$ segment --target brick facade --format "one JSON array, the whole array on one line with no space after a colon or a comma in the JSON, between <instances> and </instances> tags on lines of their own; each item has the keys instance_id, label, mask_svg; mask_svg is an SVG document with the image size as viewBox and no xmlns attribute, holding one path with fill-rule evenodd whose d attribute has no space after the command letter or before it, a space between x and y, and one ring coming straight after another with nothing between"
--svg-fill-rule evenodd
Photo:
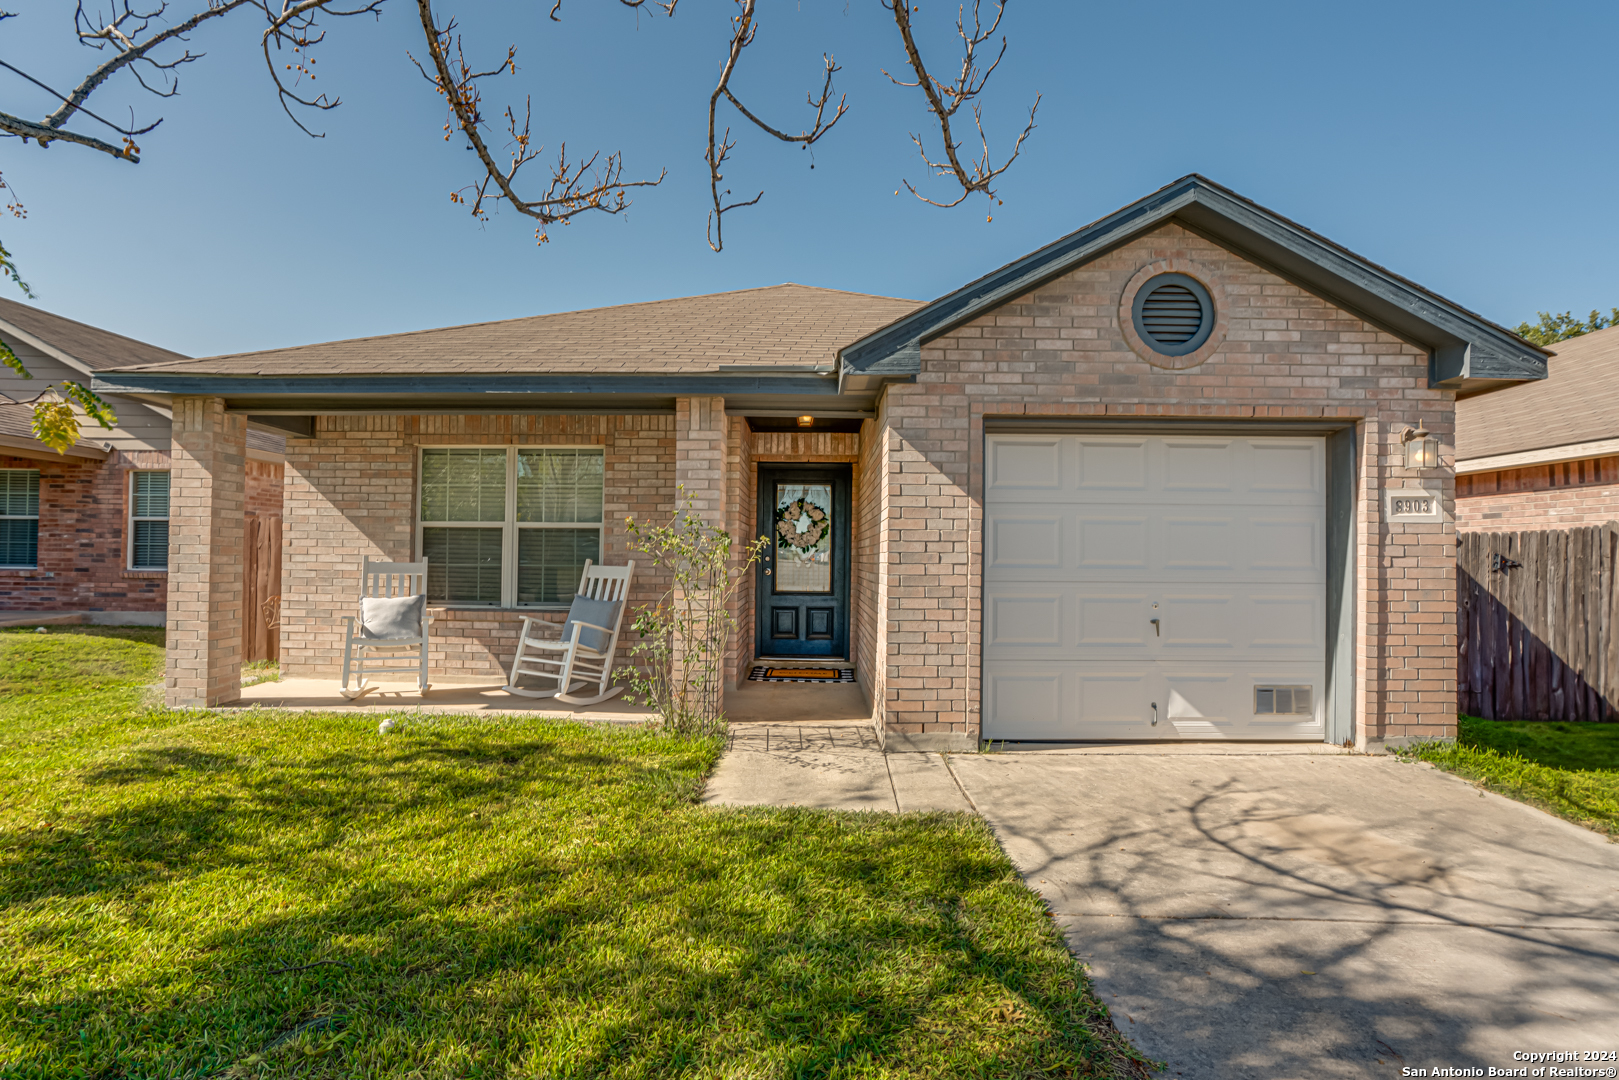
<instances>
[{"instance_id":1,"label":"brick facade","mask_svg":"<svg viewBox=\"0 0 1619 1080\"><path fill-rule=\"evenodd\" d=\"M287 440L281 661L287 674L336 676L342 656L342 616L352 611L362 557L414 559L418 447L464 445L600 445L606 453L604 562L630 559L623 519L668 520L682 484L703 517L742 539L757 534L757 467L766 462L846 461L854 465L850 650L886 745L975 747L979 736L984 418L995 415L1095 418L1216 418L1246 422L1306 418L1345 422L1356 430L1355 620L1355 735L1360 745L1455 735L1455 479L1446 471L1411 472L1404 467L1400 432L1420 424L1435 433L1453 457L1454 394L1429 387L1426 354L1173 223L1139 238L926 344L916 381L888 385L859 434L754 432L717 397L679 398L675 413L609 416L394 415L318 417L315 438ZM1158 366L1122 330L1121 299L1148 266L1179 268L1206 278L1222 309L1215 335L1193 360ZM513 649L519 616L512 611L434 609L434 677L500 677ZM1445 516L1437 523L1390 523L1383 518L1383 489L1417 483L1440 492ZM733 609L740 626L725 672L729 684L746 677L754 639L753 574L747 574ZM669 584L639 566L630 604L657 599Z\"/></svg>"},{"instance_id":2,"label":"brick facade","mask_svg":"<svg viewBox=\"0 0 1619 1080\"><path fill-rule=\"evenodd\" d=\"M410 562L415 556L415 519L418 447L486 445L600 445L605 451L603 563L622 564L631 558L623 520L664 521L674 510L675 466L675 417L667 415L589 416L320 416L315 439L288 438L284 500L281 665L286 674L336 677L340 673L345 615L353 614L363 557ZM515 649L519 616L511 610L432 608L430 665L434 678L502 677ZM640 560L631 592L631 606L657 598L668 584ZM540 615L561 622L564 612L544 612Z\"/></svg>"},{"instance_id":3,"label":"brick facade","mask_svg":"<svg viewBox=\"0 0 1619 1080\"><path fill-rule=\"evenodd\" d=\"M1459 531L1563 529L1619 521L1619 456L1546 464L1513 469L1459 475L1456 482L1456 524Z\"/></svg>"},{"instance_id":4,"label":"brick facade","mask_svg":"<svg viewBox=\"0 0 1619 1080\"><path fill-rule=\"evenodd\" d=\"M1447 471L1415 475L1404 468L1399 434L1420 419L1448 447L1453 445L1453 393L1428 387L1426 354L1173 223L1166 225L923 346L921 373L914 384L889 386L868 440L882 444L886 474L878 489L884 587L876 647L883 661L875 717L886 732L958 739L965 747L977 739L984 416L990 414L1100 417L1336 418L1355 422L1360 450L1356 568L1356 731L1361 742L1455 735L1454 480ZM1130 280L1154 261L1192 268L1218 286L1227 307L1224 335L1203 363L1181 371L1152 366L1135 353L1120 328L1120 300ZM1385 485L1419 482L1442 492L1445 522L1391 525L1383 520L1380 494Z\"/></svg>"},{"instance_id":5,"label":"brick facade","mask_svg":"<svg viewBox=\"0 0 1619 1080\"><path fill-rule=\"evenodd\" d=\"M0 569L0 612L158 613L166 610L168 573L163 570L130 570L127 540L131 471L170 469L170 454L160 450L114 450L106 460L25 458L0 454L0 469L37 469L41 472L38 565L32 569ZM279 514L281 510L282 463L249 460L246 467L246 514Z\"/></svg>"},{"instance_id":6,"label":"brick facade","mask_svg":"<svg viewBox=\"0 0 1619 1080\"><path fill-rule=\"evenodd\" d=\"M0 456L0 469L36 469L40 471L40 512L37 567L30 569L0 569L0 612L161 612L166 608L166 572L129 570L126 543L129 479L131 470L169 468L169 454L155 451L115 451L104 461L65 457L55 460Z\"/></svg>"},{"instance_id":7,"label":"brick facade","mask_svg":"<svg viewBox=\"0 0 1619 1080\"><path fill-rule=\"evenodd\" d=\"M283 462L273 462L250 459L245 463L245 513L249 516L261 516L278 515L282 512L282 493L284 466Z\"/></svg>"}]
</instances>

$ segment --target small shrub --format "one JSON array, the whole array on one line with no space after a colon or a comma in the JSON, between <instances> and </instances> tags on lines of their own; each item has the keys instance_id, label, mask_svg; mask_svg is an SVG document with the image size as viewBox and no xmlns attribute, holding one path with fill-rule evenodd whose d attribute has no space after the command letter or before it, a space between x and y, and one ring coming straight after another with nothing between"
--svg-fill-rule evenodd
<instances>
[{"instance_id":1,"label":"small shrub","mask_svg":"<svg viewBox=\"0 0 1619 1080\"><path fill-rule=\"evenodd\" d=\"M745 575L760 556L769 539L761 537L737 550L731 534L698 518L693 500L687 497L685 510L678 510L665 525L648 525L626 518L631 549L669 573L672 584L655 603L640 606L632 626L640 640L629 650L638 663L619 669L616 678L629 684L628 701L656 708L664 730L687 735L721 734L725 727L722 703L725 654L736 620L729 606Z\"/></svg>"}]
</instances>

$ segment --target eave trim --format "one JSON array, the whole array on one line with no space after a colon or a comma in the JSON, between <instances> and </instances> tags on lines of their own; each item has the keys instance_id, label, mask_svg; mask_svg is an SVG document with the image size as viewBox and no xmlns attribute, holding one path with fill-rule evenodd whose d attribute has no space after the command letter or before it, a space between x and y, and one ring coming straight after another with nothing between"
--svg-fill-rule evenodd
<instances>
[{"instance_id":1,"label":"eave trim","mask_svg":"<svg viewBox=\"0 0 1619 1080\"><path fill-rule=\"evenodd\" d=\"M1608 439L1469 459L1456 460L1455 471L1458 475L1507 470L1543 464L1565 462L1619 455L1619 438Z\"/></svg>"},{"instance_id":2,"label":"eave trim","mask_svg":"<svg viewBox=\"0 0 1619 1080\"><path fill-rule=\"evenodd\" d=\"M493 395L526 394L724 395L754 393L790 395L837 395L837 378L830 372L821 375L797 373L782 375L748 374L650 375L422 375L290 376L178 375L154 372L124 371L99 373L92 384L95 391L108 393L225 396L350 396L385 399L415 394Z\"/></svg>"}]
</instances>

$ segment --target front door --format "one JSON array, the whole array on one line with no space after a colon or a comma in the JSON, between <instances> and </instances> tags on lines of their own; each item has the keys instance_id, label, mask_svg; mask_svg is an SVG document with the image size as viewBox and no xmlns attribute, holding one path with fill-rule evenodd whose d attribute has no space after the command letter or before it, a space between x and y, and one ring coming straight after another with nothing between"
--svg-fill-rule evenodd
<instances>
[{"instance_id":1,"label":"front door","mask_svg":"<svg viewBox=\"0 0 1619 1080\"><path fill-rule=\"evenodd\" d=\"M758 471L759 532L770 539L757 568L756 657L819 657L842 660L848 656L850 497L851 468L847 465L761 466Z\"/></svg>"}]
</instances>

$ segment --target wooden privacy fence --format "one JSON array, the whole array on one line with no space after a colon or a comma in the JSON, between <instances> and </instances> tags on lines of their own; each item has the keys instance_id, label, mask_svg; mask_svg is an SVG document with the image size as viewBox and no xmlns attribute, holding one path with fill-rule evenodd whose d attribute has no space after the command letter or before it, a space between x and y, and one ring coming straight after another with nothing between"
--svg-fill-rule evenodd
<instances>
[{"instance_id":1,"label":"wooden privacy fence","mask_svg":"<svg viewBox=\"0 0 1619 1080\"><path fill-rule=\"evenodd\" d=\"M1464 533L1458 537L1458 699L1461 712L1486 718L1588 721L1619 721L1619 590L1616 586L1616 559L1619 555L1619 523L1557 531Z\"/></svg>"},{"instance_id":2,"label":"wooden privacy fence","mask_svg":"<svg viewBox=\"0 0 1619 1080\"><path fill-rule=\"evenodd\" d=\"M243 657L245 661L279 659L279 607L280 603L282 518L278 515L251 515L246 518L243 612Z\"/></svg>"}]
</instances>

